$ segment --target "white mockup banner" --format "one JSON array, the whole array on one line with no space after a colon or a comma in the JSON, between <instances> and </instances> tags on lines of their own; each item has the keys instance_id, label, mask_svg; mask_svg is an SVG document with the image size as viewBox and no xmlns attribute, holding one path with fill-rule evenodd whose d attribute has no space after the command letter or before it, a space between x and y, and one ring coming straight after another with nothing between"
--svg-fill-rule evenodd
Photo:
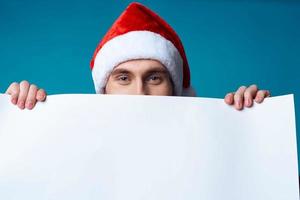
<instances>
[{"instance_id":1,"label":"white mockup banner","mask_svg":"<svg viewBox=\"0 0 300 200\"><path fill-rule=\"evenodd\" d=\"M50 95L45 103L40 103L32 110L21 110L10 103L10 96L0 94L0 200L7 200L295 200L299 200L298 170L294 105L293 95L288 95L268 98L261 104L256 104L251 108L246 108L242 111L238 111L224 103L223 99L184 97L135 96L123 95Z\"/></svg>"}]
</instances>

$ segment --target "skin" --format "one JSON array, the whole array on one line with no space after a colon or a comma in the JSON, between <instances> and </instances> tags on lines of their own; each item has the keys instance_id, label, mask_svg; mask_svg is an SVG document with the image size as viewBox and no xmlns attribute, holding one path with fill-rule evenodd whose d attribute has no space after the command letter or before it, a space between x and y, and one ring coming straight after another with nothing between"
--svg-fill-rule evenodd
<instances>
[{"instance_id":1,"label":"skin","mask_svg":"<svg viewBox=\"0 0 300 200\"><path fill-rule=\"evenodd\" d=\"M173 85L169 74L166 68L159 62L155 60L143 59L133 60L127 61L116 66L108 78L107 83L104 89L104 94L118 94L141 95L148 95L171 96L173 95ZM6 94L11 95L11 102L16 105L21 109L33 109L36 103L45 101L47 95L44 89L39 89L36 85L32 84L25 80L19 83L15 82L7 88ZM270 92L267 90L259 90L255 84L248 87L244 86L239 87L236 92L229 92L224 98L225 103L234 107L238 110L241 110L245 107L251 107L255 101L257 103L262 103L265 98L270 96Z\"/></svg>"},{"instance_id":2,"label":"skin","mask_svg":"<svg viewBox=\"0 0 300 200\"><path fill-rule=\"evenodd\" d=\"M173 87L172 82L167 69L159 62L155 60L132 60L120 64L113 70L108 79L104 92L106 94L112 94L147 95L172 96L173 92Z\"/></svg>"}]
</instances>

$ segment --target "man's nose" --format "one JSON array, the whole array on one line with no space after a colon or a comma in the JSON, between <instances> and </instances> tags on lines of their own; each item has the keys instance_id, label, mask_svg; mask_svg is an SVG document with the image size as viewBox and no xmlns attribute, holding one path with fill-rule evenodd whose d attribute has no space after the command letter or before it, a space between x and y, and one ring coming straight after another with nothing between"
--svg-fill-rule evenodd
<instances>
[{"instance_id":1,"label":"man's nose","mask_svg":"<svg viewBox=\"0 0 300 200\"><path fill-rule=\"evenodd\" d=\"M142 80L138 80L136 83L135 94L138 95L146 95L147 94L145 88L145 86Z\"/></svg>"}]
</instances>

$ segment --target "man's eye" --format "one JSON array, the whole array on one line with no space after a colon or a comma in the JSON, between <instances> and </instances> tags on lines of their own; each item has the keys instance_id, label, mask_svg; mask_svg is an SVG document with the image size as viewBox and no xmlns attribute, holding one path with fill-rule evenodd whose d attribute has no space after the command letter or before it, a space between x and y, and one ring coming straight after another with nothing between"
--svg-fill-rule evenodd
<instances>
[{"instance_id":1,"label":"man's eye","mask_svg":"<svg viewBox=\"0 0 300 200\"><path fill-rule=\"evenodd\" d=\"M126 76L121 76L117 79L124 81L128 80L128 77Z\"/></svg>"},{"instance_id":2,"label":"man's eye","mask_svg":"<svg viewBox=\"0 0 300 200\"><path fill-rule=\"evenodd\" d=\"M130 80L129 79L128 75L119 75L121 76L117 76L117 81L121 84L128 84Z\"/></svg>"},{"instance_id":3,"label":"man's eye","mask_svg":"<svg viewBox=\"0 0 300 200\"><path fill-rule=\"evenodd\" d=\"M161 82L162 80L162 78L158 75L153 75L149 76L148 80L150 83L154 83L157 84Z\"/></svg>"}]
</instances>

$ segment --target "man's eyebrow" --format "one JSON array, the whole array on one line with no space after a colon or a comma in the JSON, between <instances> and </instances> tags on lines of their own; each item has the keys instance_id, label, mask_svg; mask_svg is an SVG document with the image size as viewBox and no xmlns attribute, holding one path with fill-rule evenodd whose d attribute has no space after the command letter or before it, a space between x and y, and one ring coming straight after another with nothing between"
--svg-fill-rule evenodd
<instances>
[{"instance_id":1,"label":"man's eyebrow","mask_svg":"<svg viewBox=\"0 0 300 200\"><path fill-rule=\"evenodd\" d=\"M168 74L168 73L167 69L159 67L155 67L146 72L148 74L157 73L161 73ZM112 71L111 75L122 74L130 74L131 72L129 70L120 68L121 69L117 69L113 70L113 73Z\"/></svg>"},{"instance_id":2,"label":"man's eyebrow","mask_svg":"<svg viewBox=\"0 0 300 200\"><path fill-rule=\"evenodd\" d=\"M158 68L153 68L148 71L147 70L147 74L156 73L163 73L168 74L168 72L165 68L157 67Z\"/></svg>"},{"instance_id":3,"label":"man's eyebrow","mask_svg":"<svg viewBox=\"0 0 300 200\"><path fill-rule=\"evenodd\" d=\"M119 74L121 73L122 74L126 74L130 73L128 70L124 69L117 69L113 70L114 71L110 74L112 75Z\"/></svg>"}]
</instances>

